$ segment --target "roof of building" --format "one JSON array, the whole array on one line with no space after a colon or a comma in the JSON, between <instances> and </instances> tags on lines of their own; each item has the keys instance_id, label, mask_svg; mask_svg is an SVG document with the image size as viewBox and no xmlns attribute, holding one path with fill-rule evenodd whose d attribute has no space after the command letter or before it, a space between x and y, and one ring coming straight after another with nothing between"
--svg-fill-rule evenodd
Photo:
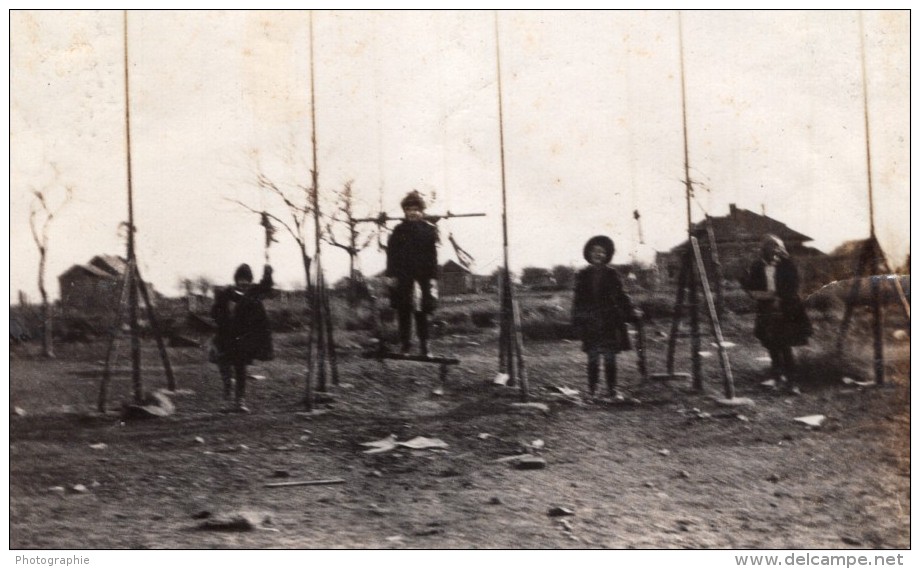
<instances>
[{"instance_id":1,"label":"roof of building","mask_svg":"<svg viewBox=\"0 0 920 569\"><path fill-rule=\"evenodd\" d=\"M859 254L866 240L864 239L860 239L856 240L852 240L846 241L831 251L830 256L854 256Z\"/></svg>"},{"instance_id":2,"label":"roof of building","mask_svg":"<svg viewBox=\"0 0 920 569\"><path fill-rule=\"evenodd\" d=\"M59 276L64 277L75 272L80 272L101 278L110 279L119 279L127 272L127 262L120 257L112 255L96 255L88 263L73 265Z\"/></svg>"},{"instance_id":3,"label":"roof of building","mask_svg":"<svg viewBox=\"0 0 920 569\"><path fill-rule=\"evenodd\" d=\"M97 267L113 275L119 276L124 274L127 270L127 261L120 257L112 255L97 255L90 260L89 264Z\"/></svg>"},{"instance_id":4,"label":"roof of building","mask_svg":"<svg viewBox=\"0 0 920 569\"><path fill-rule=\"evenodd\" d=\"M693 224L693 233L698 234L705 234L708 222L711 225L717 243L759 243L767 233L775 235L789 245L812 241L811 237L793 230L783 223L770 217L737 207L733 202L729 207L729 215L718 217L710 216L705 220ZM680 252L686 245L686 240L673 248L671 252Z\"/></svg>"},{"instance_id":5,"label":"roof of building","mask_svg":"<svg viewBox=\"0 0 920 569\"><path fill-rule=\"evenodd\" d=\"M73 265L59 276L62 278L76 272L88 274L99 278L115 280L119 277L112 274L93 265L87 264L81 265Z\"/></svg>"},{"instance_id":6,"label":"roof of building","mask_svg":"<svg viewBox=\"0 0 920 569\"><path fill-rule=\"evenodd\" d=\"M463 273L467 274L471 273L471 271L451 259L450 259L444 263L441 268L442 272L455 273Z\"/></svg>"}]
</instances>

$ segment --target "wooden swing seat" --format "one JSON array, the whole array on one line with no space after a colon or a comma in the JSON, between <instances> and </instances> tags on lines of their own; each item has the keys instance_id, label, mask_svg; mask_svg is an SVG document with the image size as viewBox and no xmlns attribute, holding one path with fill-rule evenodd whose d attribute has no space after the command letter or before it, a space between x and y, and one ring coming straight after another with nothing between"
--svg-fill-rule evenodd
<instances>
[{"instance_id":1,"label":"wooden swing seat","mask_svg":"<svg viewBox=\"0 0 920 569\"><path fill-rule=\"evenodd\" d=\"M367 359L412 361L422 363L430 363L444 365L458 365L460 362L459 358L443 356L427 356L419 354L404 354L385 351L375 351L364 352L362 356Z\"/></svg>"}]
</instances>

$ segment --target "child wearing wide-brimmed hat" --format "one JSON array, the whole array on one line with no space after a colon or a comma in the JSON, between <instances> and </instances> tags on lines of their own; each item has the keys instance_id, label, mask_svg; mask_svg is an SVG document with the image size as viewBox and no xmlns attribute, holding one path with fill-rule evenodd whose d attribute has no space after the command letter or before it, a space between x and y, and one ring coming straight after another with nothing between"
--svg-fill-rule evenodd
<instances>
[{"instance_id":1,"label":"child wearing wide-brimmed hat","mask_svg":"<svg viewBox=\"0 0 920 569\"><path fill-rule=\"evenodd\" d=\"M588 240L584 247L583 255L590 265L576 274L573 304L573 324L583 344L582 348L587 354L588 391L591 397L595 396L600 374L600 361L603 357L607 393L612 400L623 400L617 385L616 353L629 350L631 346L626 327L627 322L633 322L641 317L641 312L634 308L624 289L622 282L615 268L609 265L615 250L613 241L608 236L598 235Z\"/></svg>"}]
</instances>

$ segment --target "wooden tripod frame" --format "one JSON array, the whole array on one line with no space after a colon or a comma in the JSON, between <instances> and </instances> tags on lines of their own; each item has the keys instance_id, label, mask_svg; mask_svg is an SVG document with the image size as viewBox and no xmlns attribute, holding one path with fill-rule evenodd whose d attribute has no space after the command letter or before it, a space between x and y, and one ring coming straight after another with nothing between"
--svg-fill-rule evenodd
<instances>
[{"instance_id":1,"label":"wooden tripod frame","mask_svg":"<svg viewBox=\"0 0 920 569\"><path fill-rule=\"evenodd\" d=\"M860 302L860 290L865 278L869 279L870 296L869 305L873 315L872 326L873 331L874 373L877 386L885 383L885 364L883 335L884 319L881 298L881 290L883 282L890 282L897 296L909 323L910 319L910 306L897 275L890 277L891 271L877 238L872 234L861 246L849 292L847 296L845 310L837 338L835 354L842 354L854 309Z\"/></svg>"},{"instance_id":2,"label":"wooden tripod frame","mask_svg":"<svg viewBox=\"0 0 920 569\"><path fill-rule=\"evenodd\" d=\"M722 333L717 306L710 289L708 278L697 238L691 235L683 255L679 277L677 294L669 339L667 355L667 374L663 377L670 378L674 376L674 363L677 339L682 313L685 307L690 309L691 376L694 389L703 391L703 378L701 368L699 316L697 302L697 281L701 284L708 311L708 315L712 334L717 346L722 371L724 392L727 399L733 399L735 395L732 372Z\"/></svg>"},{"instance_id":3,"label":"wooden tripod frame","mask_svg":"<svg viewBox=\"0 0 920 569\"><path fill-rule=\"evenodd\" d=\"M148 319L152 328L167 381L167 390L176 391L176 383L166 347L161 333L161 329L152 304L148 290L133 259L128 262L121 284L121 295L110 334L97 403L97 408L100 413L106 413L109 386L111 378L111 366L117 355L117 347L120 330L124 322L126 309L136 317L136 296L139 291L144 302ZM131 322L132 366L132 377L135 404L142 404L144 399L143 384L141 374L138 329L136 318ZM135 309L130 311L132 303Z\"/></svg>"},{"instance_id":4,"label":"wooden tripod frame","mask_svg":"<svg viewBox=\"0 0 920 569\"><path fill-rule=\"evenodd\" d=\"M509 271L506 269L502 272L500 284L500 315L499 360L499 372L508 375L507 386L519 385L522 402L527 402L529 385L523 353L523 342L520 311L519 306L513 294L513 284L511 280Z\"/></svg>"},{"instance_id":5,"label":"wooden tripod frame","mask_svg":"<svg viewBox=\"0 0 920 569\"><path fill-rule=\"evenodd\" d=\"M314 403L313 378L316 377L316 390L320 392L327 392L327 366L331 375L331 381L333 385L339 385L339 379L334 329L331 313L328 288L326 284L319 256L315 259L316 273L316 281L309 293L311 320L311 325L308 337L307 362L307 375L305 385L304 405L307 411L312 411Z\"/></svg>"}]
</instances>

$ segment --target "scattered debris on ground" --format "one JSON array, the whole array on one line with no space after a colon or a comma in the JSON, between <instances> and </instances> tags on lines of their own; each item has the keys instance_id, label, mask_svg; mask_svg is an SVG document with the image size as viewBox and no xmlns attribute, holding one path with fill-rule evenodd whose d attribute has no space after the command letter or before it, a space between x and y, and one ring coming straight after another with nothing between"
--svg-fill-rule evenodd
<instances>
[{"instance_id":1,"label":"scattered debris on ground","mask_svg":"<svg viewBox=\"0 0 920 569\"><path fill-rule=\"evenodd\" d=\"M826 416L819 414L798 417L793 420L804 424L810 427L817 428L821 427L826 420Z\"/></svg>"}]
</instances>

